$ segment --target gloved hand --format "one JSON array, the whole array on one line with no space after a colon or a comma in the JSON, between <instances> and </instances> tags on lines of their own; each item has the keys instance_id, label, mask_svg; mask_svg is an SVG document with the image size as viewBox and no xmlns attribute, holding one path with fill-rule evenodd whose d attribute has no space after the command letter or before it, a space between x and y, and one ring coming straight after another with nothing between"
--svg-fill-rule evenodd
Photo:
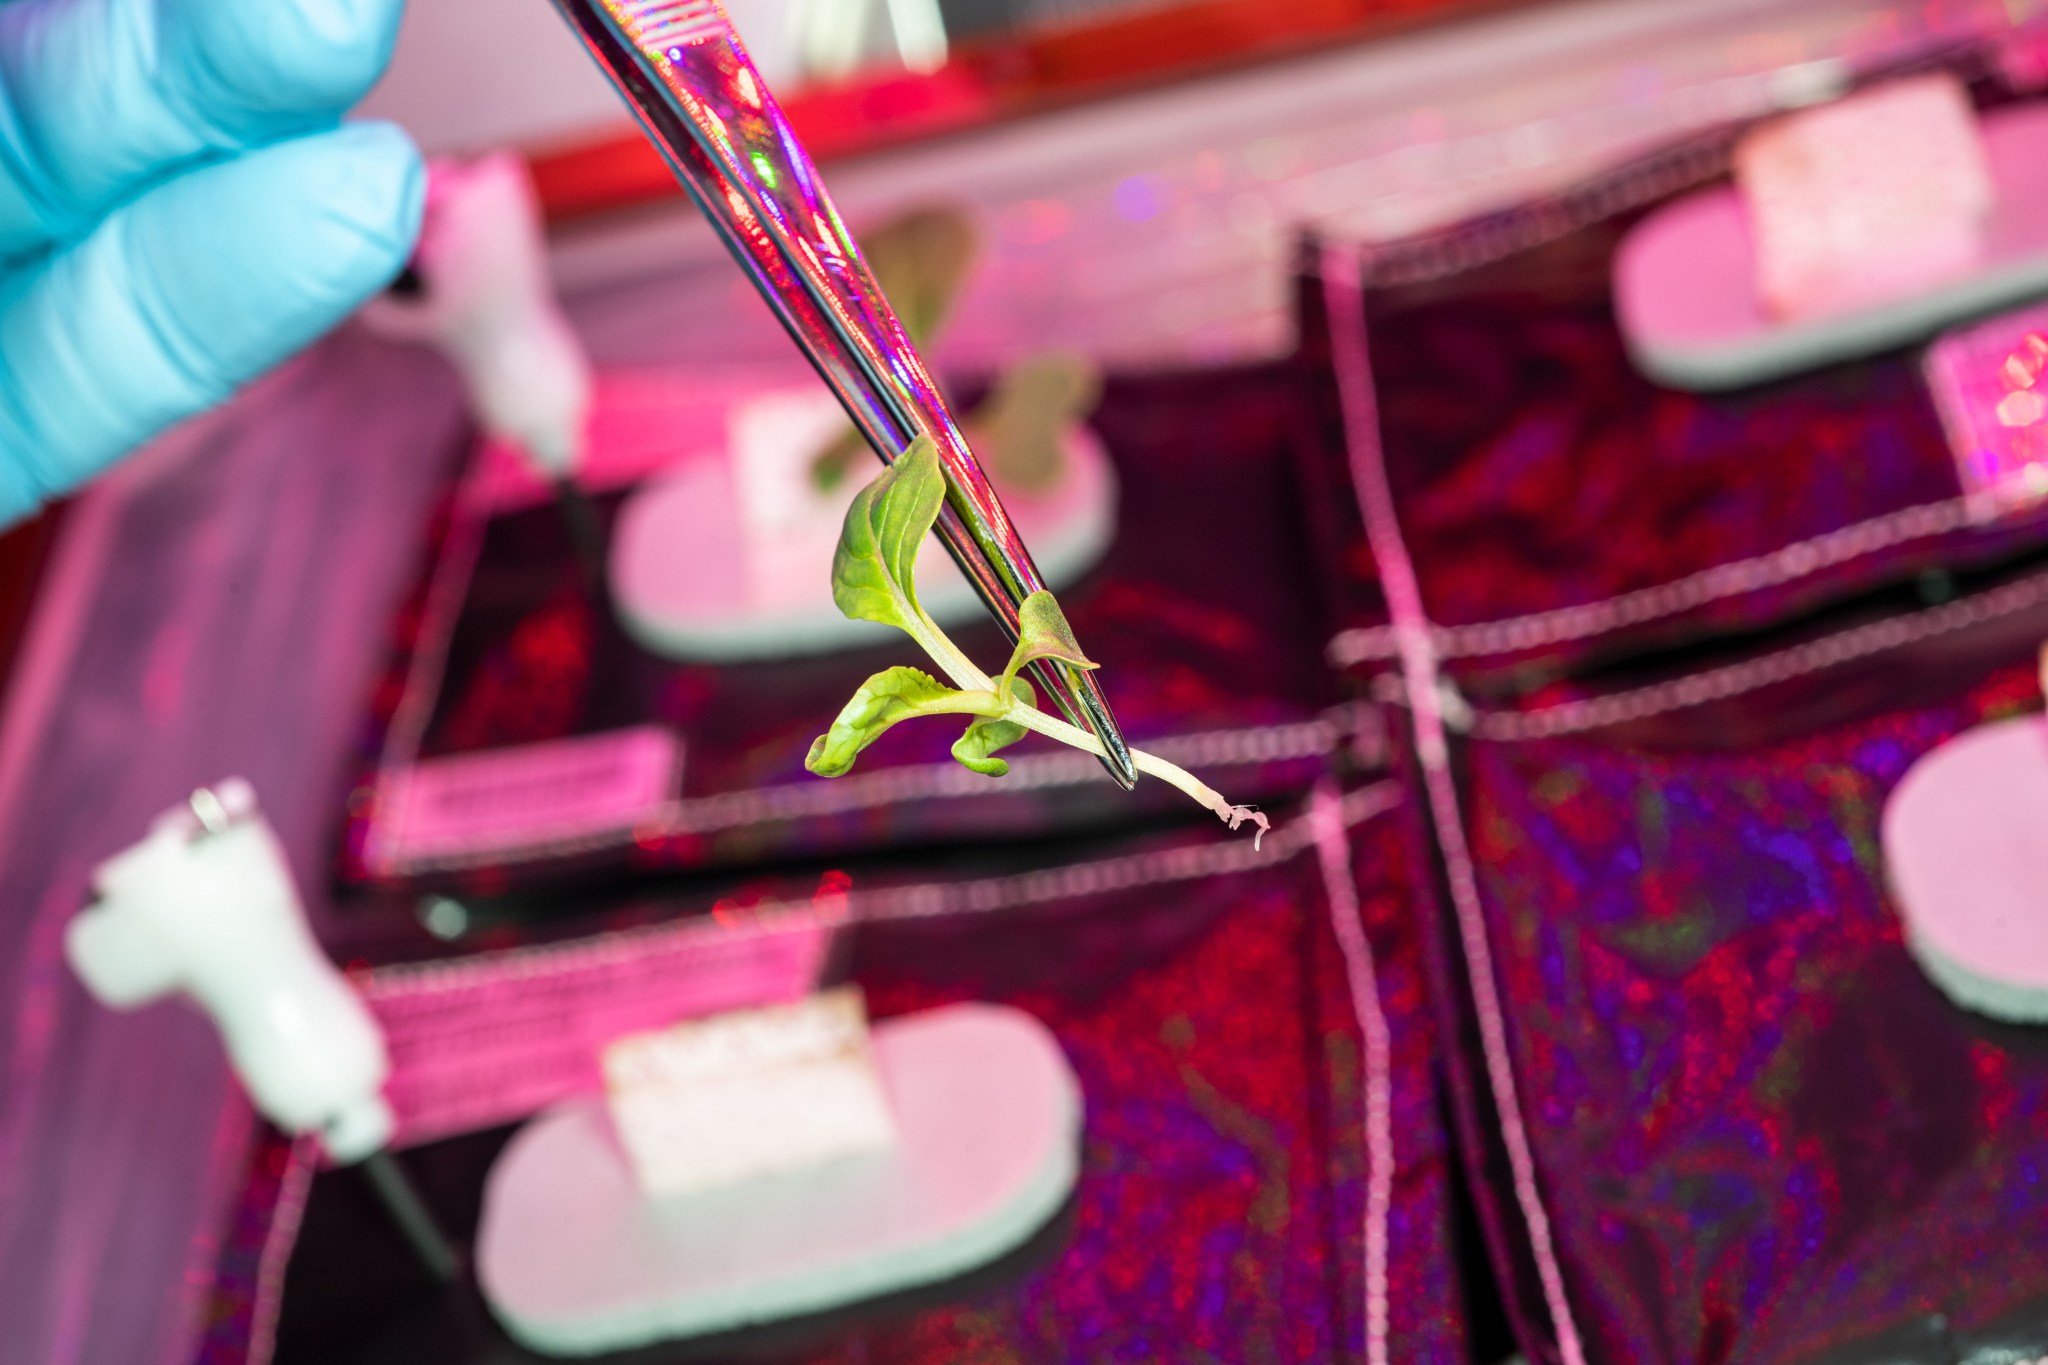
<instances>
[{"instance_id":1,"label":"gloved hand","mask_svg":"<svg viewBox=\"0 0 2048 1365\"><path fill-rule=\"evenodd\" d=\"M425 179L418 152L394 126L338 122L383 71L395 36L402 0L0 0L0 524L81 482L166 425L216 403L335 324L402 270L419 227Z\"/></svg>"}]
</instances>

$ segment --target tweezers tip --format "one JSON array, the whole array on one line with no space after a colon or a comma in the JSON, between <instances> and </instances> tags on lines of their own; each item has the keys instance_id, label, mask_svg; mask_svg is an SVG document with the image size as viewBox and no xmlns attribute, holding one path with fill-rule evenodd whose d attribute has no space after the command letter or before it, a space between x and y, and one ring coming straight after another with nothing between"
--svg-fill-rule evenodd
<instances>
[{"instance_id":1,"label":"tweezers tip","mask_svg":"<svg viewBox=\"0 0 2048 1365\"><path fill-rule=\"evenodd\" d=\"M1107 725L1099 724L1091 726L1106 751L1100 760L1112 778L1126 791L1134 790L1138 774L1122 736L1111 720Z\"/></svg>"}]
</instances>

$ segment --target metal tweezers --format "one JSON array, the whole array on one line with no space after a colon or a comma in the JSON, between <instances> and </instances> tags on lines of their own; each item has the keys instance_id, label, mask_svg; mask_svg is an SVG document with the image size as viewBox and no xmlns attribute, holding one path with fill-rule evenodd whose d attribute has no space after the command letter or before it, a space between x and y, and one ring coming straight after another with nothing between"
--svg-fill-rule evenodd
<instances>
[{"instance_id":1,"label":"metal tweezers","mask_svg":"<svg viewBox=\"0 0 2048 1365\"><path fill-rule=\"evenodd\" d=\"M934 440L950 488L936 529L950 553L1012 640L1018 635L1018 604L1045 584L989 481L965 442L936 385L858 251L814 167L716 0L555 0L557 6L633 109L643 129L879 456L891 462L921 434ZM1127 789L1136 783L1128 746L1091 672L1043 662L1035 667L1040 681L1068 718L1100 739L1110 774Z\"/></svg>"}]
</instances>

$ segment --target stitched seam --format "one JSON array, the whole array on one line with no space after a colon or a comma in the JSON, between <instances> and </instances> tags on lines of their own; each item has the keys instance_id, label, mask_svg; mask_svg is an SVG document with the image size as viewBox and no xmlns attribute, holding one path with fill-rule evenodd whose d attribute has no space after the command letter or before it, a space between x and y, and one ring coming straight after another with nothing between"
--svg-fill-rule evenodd
<instances>
[{"instance_id":1,"label":"stitched seam","mask_svg":"<svg viewBox=\"0 0 2048 1365\"><path fill-rule=\"evenodd\" d=\"M1284 862L1306 848L1313 834L1304 817L1275 828L1257 847L1245 840L1215 840L1013 876L892 888L833 897L824 913L813 902L769 902L750 911L767 921L757 929L767 935L807 932L821 923L886 921L982 913L1107 892L1251 870ZM564 944L538 945L448 961L392 965L355 974L352 978L367 1000L388 1000L486 986L513 979L538 982L605 965L740 945L734 930L714 922L694 921L609 932ZM1346 796L1342 812L1347 826L1358 825L1394 807L1400 800L1399 783L1383 781Z\"/></svg>"},{"instance_id":2,"label":"stitched seam","mask_svg":"<svg viewBox=\"0 0 2048 1365\"><path fill-rule=\"evenodd\" d=\"M1379 246L1368 274L1371 286L1381 288L1427 282L1475 269L1555 240L1585 226L1713 178L1725 170L1734 133L1716 130L1565 194L1499 217L1437 235Z\"/></svg>"},{"instance_id":3,"label":"stitched seam","mask_svg":"<svg viewBox=\"0 0 2048 1365\"><path fill-rule=\"evenodd\" d=\"M1010 773L998 783L950 762L884 769L839 779L802 781L668 801L628 829L621 828L495 848L488 847L431 854L410 854L379 839L367 861L383 876L455 870L491 865L507 866L621 847L633 841L712 834L755 825L827 817L926 800L990 797L1073 786L1095 780L1100 762L1089 754L1060 752L1012 758ZM1147 741L1148 750L1187 768L1242 766L1317 758L1333 752L1346 738L1364 733L1347 715L1274 726L1202 732ZM380 786L396 778L396 765L383 770Z\"/></svg>"},{"instance_id":4,"label":"stitched seam","mask_svg":"<svg viewBox=\"0 0 2048 1365\"><path fill-rule=\"evenodd\" d=\"M386 966L355 974L351 977L366 1000L383 1001L491 985L514 980L537 983L576 973L666 955L682 956L737 951L742 944L836 924L840 916L804 902L758 906L759 921L745 934L710 919L611 931L567 942L508 949L463 958Z\"/></svg>"},{"instance_id":5,"label":"stitched seam","mask_svg":"<svg viewBox=\"0 0 2048 1365\"><path fill-rule=\"evenodd\" d=\"M1011 772L996 789L988 778L950 762L882 770L852 778L784 784L679 801L674 831L695 833L772 820L839 813L909 800L984 795L1066 786L1094 778L1100 763L1091 755L1076 752L1025 756L1011 760ZM1202 732L1147 741L1147 747L1160 757L1183 766L1230 766L1318 757L1331 751L1339 741L1339 728L1330 721L1319 720L1288 725Z\"/></svg>"},{"instance_id":6,"label":"stitched seam","mask_svg":"<svg viewBox=\"0 0 2048 1365\"><path fill-rule=\"evenodd\" d=\"M1489 740L1522 741L1593 730L1712 703L2012 615L2048 602L2048 574L2039 574L1941 606L1856 627L1765 656L1628 691L1526 711L1480 711L1473 718L1472 733Z\"/></svg>"},{"instance_id":7,"label":"stitched seam","mask_svg":"<svg viewBox=\"0 0 2048 1365\"><path fill-rule=\"evenodd\" d=\"M466 470L450 513L451 523L422 611L424 618L400 700L386 729L373 786L373 812L386 809L400 771L415 760L433 709L434 697L445 674L457 616L481 556L486 520L483 498L470 491L476 485ZM381 868L385 856L377 822L373 817L365 839L364 858L367 865Z\"/></svg>"},{"instance_id":8,"label":"stitched seam","mask_svg":"<svg viewBox=\"0 0 2048 1365\"><path fill-rule=\"evenodd\" d=\"M1478 623L1432 627L1431 634L1440 658L1468 658L1511 653L1591 637L1673 616L1719 601L1789 584L1895 546L1969 528L1974 522L1965 497L1910 507L1836 529L1764 554L1716 565L1678 579L1592 602ZM1397 657L1392 626L1378 626L1343 630L1329 642L1328 657L1338 667Z\"/></svg>"},{"instance_id":9,"label":"stitched seam","mask_svg":"<svg viewBox=\"0 0 2048 1365\"><path fill-rule=\"evenodd\" d=\"M1373 288L1426 282L1481 267L1724 173L1734 141L1752 124L1785 111L1776 101L1765 99L1753 111L1559 193L1498 214L1375 247L1366 277ZM1915 72L1949 70L1967 82L1994 72L1997 45L2016 25L2001 33L1959 39L1949 47L1860 74L1857 87ZM1775 73L1765 72L1746 78L1768 84Z\"/></svg>"},{"instance_id":10,"label":"stitched seam","mask_svg":"<svg viewBox=\"0 0 2048 1365\"><path fill-rule=\"evenodd\" d=\"M1513 1188L1563 1365L1584 1365L1584 1354L1538 1181L1506 1033L1505 1014L1449 756L1443 718L1438 706L1438 672L1412 561L1402 538L1381 447L1358 260L1350 250L1327 245L1321 255L1323 295L1343 419L1343 434L1361 515L1402 648L1402 666L1412 706L1412 731L1465 959L1487 1079L1511 1172Z\"/></svg>"},{"instance_id":11,"label":"stitched seam","mask_svg":"<svg viewBox=\"0 0 2048 1365\"><path fill-rule=\"evenodd\" d=\"M1311 813L1331 925L1343 957L1349 1001L1361 1032L1363 1121L1368 1164L1364 1236L1365 1283L1364 1340L1367 1365L1389 1365L1389 1227L1396 1162L1392 1123L1392 1039L1377 984L1374 956L1365 932L1351 863L1342 804L1332 783L1320 782L1312 798Z\"/></svg>"},{"instance_id":12,"label":"stitched seam","mask_svg":"<svg viewBox=\"0 0 2048 1365\"><path fill-rule=\"evenodd\" d=\"M1214 840L1014 876L966 882L931 884L851 895L850 917L857 922L882 922L985 913L1205 877L1240 873L1286 862L1305 850L1314 839L1311 819L1302 816L1275 829L1263 839L1261 848L1240 840ZM1358 824L1399 804L1399 785L1388 780L1353 794L1343 814L1348 823Z\"/></svg>"},{"instance_id":13,"label":"stitched seam","mask_svg":"<svg viewBox=\"0 0 2048 1365\"><path fill-rule=\"evenodd\" d=\"M317 1161L318 1138L307 1134L296 1139L292 1144L260 1258L250 1322L247 1365L269 1365L274 1352L286 1270L302 1223Z\"/></svg>"}]
</instances>

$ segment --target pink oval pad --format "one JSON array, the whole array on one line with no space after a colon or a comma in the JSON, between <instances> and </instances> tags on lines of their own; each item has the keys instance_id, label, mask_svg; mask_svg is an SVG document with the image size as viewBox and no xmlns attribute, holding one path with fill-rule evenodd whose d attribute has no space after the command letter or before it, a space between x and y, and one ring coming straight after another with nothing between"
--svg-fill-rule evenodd
<instances>
[{"instance_id":1,"label":"pink oval pad","mask_svg":"<svg viewBox=\"0 0 2048 1365\"><path fill-rule=\"evenodd\" d=\"M2048 293L2048 101L1986 112L1979 125L1998 197L1986 227L1984 262L1967 275L1880 305L1811 320L1779 321L1765 306L1747 212L1735 188L1723 186L1684 196L1650 214L1631 230L1614 258L1614 296L1618 322L1631 354L1647 375L1675 387L1702 390L1738 388L1916 341L1961 320Z\"/></svg>"},{"instance_id":2,"label":"pink oval pad","mask_svg":"<svg viewBox=\"0 0 2048 1365\"><path fill-rule=\"evenodd\" d=\"M781 1320L944 1279L983 1265L1028 1240L1063 1204L1078 1177L1083 1097L1056 1039L1037 1019L1003 1006L961 1004L882 1022L872 1032L875 1059L898 1132L898 1148L655 1201L639 1193L600 1097L568 1102L538 1117L513 1138L489 1174L476 1255L478 1280L493 1310L515 1338L544 1354L585 1356Z\"/></svg>"},{"instance_id":3,"label":"pink oval pad","mask_svg":"<svg viewBox=\"0 0 2048 1365\"><path fill-rule=\"evenodd\" d=\"M2048 722L2038 715L1977 727L1938 747L1913 766L1894 791L1883 812L1882 839L1892 887L1914 956L1941 989L1964 1007L2016 1022L2048 1022Z\"/></svg>"}]
</instances>

